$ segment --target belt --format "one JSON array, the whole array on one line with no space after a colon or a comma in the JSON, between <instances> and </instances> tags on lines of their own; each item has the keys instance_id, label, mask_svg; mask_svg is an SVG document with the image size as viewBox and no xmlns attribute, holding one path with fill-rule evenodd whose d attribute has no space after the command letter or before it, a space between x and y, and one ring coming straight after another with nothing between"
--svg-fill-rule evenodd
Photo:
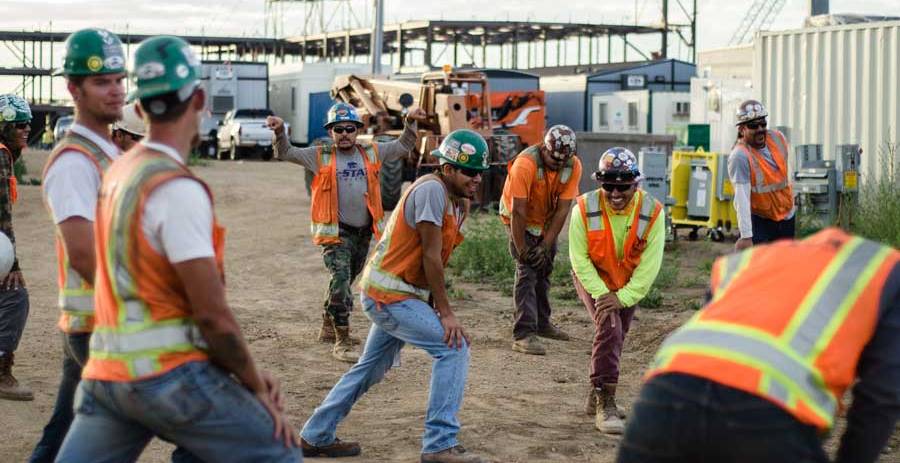
<instances>
[{"instance_id":1,"label":"belt","mask_svg":"<svg viewBox=\"0 0 900 463\"><path fill-rule=\"evenodd\" d=\"M372 233L371 225L361 226L363 227L357 227L353 226L340 222L339 225L340 230L348 233L353 234L359 235L368 233L368 235Z\"/></svg>"}]
</instances>

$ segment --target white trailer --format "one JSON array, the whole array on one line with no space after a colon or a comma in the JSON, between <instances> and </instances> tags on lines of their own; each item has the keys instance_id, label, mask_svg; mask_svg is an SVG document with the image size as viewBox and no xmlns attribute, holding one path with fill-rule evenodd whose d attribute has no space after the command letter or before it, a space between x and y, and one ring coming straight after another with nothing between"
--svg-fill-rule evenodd
<instances>
[{"instance_id":1,"label":"white trailer","mask_svg":"<svg viewBox=\"0 0 900 463\"><path fill-rule=\"evenodd\" d=\"M201 80L207 93L206 110L201 121L201 152L211 156L215 155L216 143L219 126L226 113L234 109L252 109L261 110L268 109L268 94L269 80L267 63L251 62L204 61L201 68Z\"/></svg>"},{"instance_id":2,"label":"white trailer","mask_svg":"<svg viewBox=\"0 0 900 463\"><path fill-rule=\"evenodd\" d=\"M370 65L363 63L300 63L275 66L271 69L269 100L272 111L290 125L290 141L295 144L305 145L311 143L317 138L324 135L321 125L327 108L330 104L330 98L327 94L331 89L335 76L347 74L365 75L370 72ZM390 75L390 67L383 71Z\"/></svg>"},{"instance_id":3,"label":"white trailer","mask_svg":"<svg viewBox=\"0 0 900 463\"><path fill-rule=\"evenodd\" d=\"M592 119L590 127L592 132L605 132L647 134L675 134L682 143L685 139L690 109L690 93L675 91L626 90L592 95Z\"/></svg>"}]
</instances>

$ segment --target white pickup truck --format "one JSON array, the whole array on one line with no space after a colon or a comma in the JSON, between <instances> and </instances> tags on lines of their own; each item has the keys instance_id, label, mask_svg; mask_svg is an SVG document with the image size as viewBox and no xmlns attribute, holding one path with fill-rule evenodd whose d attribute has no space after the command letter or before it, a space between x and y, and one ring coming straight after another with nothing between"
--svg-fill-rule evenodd
<instances>
[{"instance_id":1,"label":"white pickup truck","mask_svg":"<svg viewBox=\"0 0 900 463\"><path fill-rule=\"evenodd\" d=\"M217 135L217 150L218 158L222 160L226 159L237 160L252 155L258 155L262 160L269 161L273 156L273 133L266 125L266 118L274 113L268 109L236 109L228 112L221 122Z\"/></svg>"}]
</instances>

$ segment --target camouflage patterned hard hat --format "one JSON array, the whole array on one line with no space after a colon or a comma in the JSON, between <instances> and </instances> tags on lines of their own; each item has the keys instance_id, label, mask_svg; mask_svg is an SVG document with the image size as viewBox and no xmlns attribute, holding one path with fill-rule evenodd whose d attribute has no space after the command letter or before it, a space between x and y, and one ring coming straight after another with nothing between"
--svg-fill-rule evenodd
<instances>
[{"instance_id":1,"label":"camouflage patterned hard hat","mask_svg":"<svg viewBox=\"0 0 900 463\"><path fill-rule=\"evenodd\" d=\"M200 84L200 61L188 43L179 37L171 36L154 36L143 41L139 44L135 52L132 74L135 84L135 88L128 100L151 98L170 93L177 92L178 100L183 102L192 95L194 91ZM151 112L160 113L152 108L148 108Z\"/></svg>"},{"instance_id":2,"label":"camouflage patterned hard hat","mask_svg":"<svg viewBox=\"0 0 900 463\"><path fill-rule=\"evenodd\" d=\"M65 54L62 68L57 70L56 74L63 74L67 76L82 76L119 73L126 73L125 62L125 57L120 39L114 34L104 29L96 28L90 28L77 31L69 35L65 43Z\"/></svg>"},{"instance_id":3,"label":"camouflage patterned hard hat","mask_svg":"<svg viewBox=\"0 0 900 463\"><path fill-rule=\"evenodd\" d=\"M768 114L765 107L759 101L750 99L752 100L746 100L740 104L736 112L736 125L741 125L745 123L760 119L766 118Z\"/></svg>"},{"instance_id":4,"label":"camouflage patterned hard hat","mask_svg":"<svg viewBox=\"0 0 900 463\"><path fill-rule=\"evenodd\" d=\"M0 95L0 123L13 122L26 122L32 120L32 114L28 102L17 95L11 94Z\"/></svg>"},{"instance_id":5,"label":"camouflage patterned hard hat","mask_svg":"<svg viewBox=\"0 0 900 463\"><path fill-rule=\"evenodd\" d=\"M623 147L614 147L605 151L601 156L598 165L598 171L594 174L597 181L604 183L614 183L627 184L637 182L640 178L640 173L636 156L629 150Z\"/></svg>"},{"instance_id":6,"label":"camouflage patterned hard hat","mask_svg":"<svg viewBox=\"0 0 900 463\"><path fill-rule=\"evenodd\" d=\"M474 131L467 129L458 129L447 135L436 150L431 151L432 155L439 158L441 165L448 163L458 167L483 171L489 169L489 152L487 143L481 135Z\"/></svg>"},{"instance_id":7,"label":"camouflage patterned hard hat","mask_svg":"<svg viewBox=\"0 0 900 463\"><path fill-rule=\"evenodd\" d=\"M559 124L551 127L544 136L544 148L549 152L551 157L558 160L565 161L571 158L576 152L576 136L574 130L567 126Z\"/></svg>"}]
</instances>

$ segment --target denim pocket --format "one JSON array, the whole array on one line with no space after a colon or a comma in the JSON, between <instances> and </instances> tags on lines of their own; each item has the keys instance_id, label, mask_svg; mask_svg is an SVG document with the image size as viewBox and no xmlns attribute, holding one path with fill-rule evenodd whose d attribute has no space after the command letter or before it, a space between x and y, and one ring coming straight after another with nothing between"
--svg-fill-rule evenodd
<instances>
[{"instance_id":1,"label":"denim pocket","mask_svg":"<svg viewBox=\"0 0 900 463\"><path fill-rule=\"evenodd\" d=\"M91 380L83 380L78 386L76 392L74 401L76 413L84 415L93 415L96 407L96 402L93 396L92 390L97 384Z\"/></svg>"},{"instance_id":2,"label":"denim pocket","mask_svg":"<svg viewBox=\"0 0 900 463\"><path fill-rule=\"evenodd\" d=\"M141 394L148 404L153 404L148 409L158 416L162 421L177 425L182 425L198 421L208 415L212 408L212 404L192 376L196 372L190 371L172 378L161 377L164 381L153 384L150 388L143 390Z\"/></svg>"}]
</instances>

